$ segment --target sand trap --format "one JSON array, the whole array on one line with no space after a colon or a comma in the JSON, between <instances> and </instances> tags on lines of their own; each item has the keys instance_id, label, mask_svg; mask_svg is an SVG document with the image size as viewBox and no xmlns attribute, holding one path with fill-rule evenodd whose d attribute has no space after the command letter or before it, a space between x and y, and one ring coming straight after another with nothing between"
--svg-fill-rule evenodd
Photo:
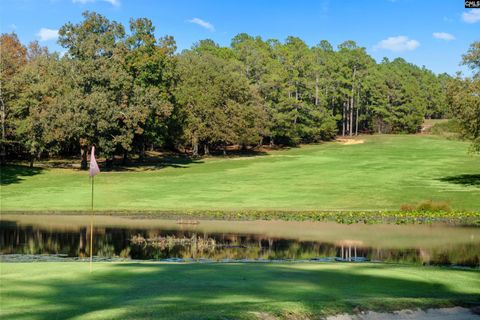
<instances>
[{"instance_id":1,"label":"sand trap","mask_svg":"<svg viewBox=\"0 0 480 320\"><path fill-rule=\"evenodd\" d=\"M418 309L414 310L406 309L389 313L385 312L374 312L370 311L352 315L350 314L341 314L320 319L333 320L471 320L480 319L479 315L475 314L469 309L461 307L454 307L452 308L442 308L423 310ZM262 312L251 312L260 320L277 320L278 318L268 313ZM286 319L307 320L310 318L303 316L294 316Z\"/></svg>"},{"instance_id":2,"label":"sand trap","mask_svg":"<svg viewBox=\"0 0 480 320\"><path fill-rule=\"evenodd\" d=\"M419 320L467 320L480 319L480 316L473 313L469 309L460 307L456 307L450 308L429 309L425 311L421 310L404 310L388 313L374 312L370 311L360 314L352 315L344 314L328 317L325 319L330 320L408 320L412 319Z\"/></svg>"},{"instance_id":3,"label":"sand trap","mask_svg":"<svg viewBox=\"0 0 480 320\"><path fill-rule=\"evenodd\" d=\"M362 139L349 139L339 138L341 139L336 139L336 141L344 145L349 145L360 144L364 143L364 140Z\"/></svg>"}]
</instances>

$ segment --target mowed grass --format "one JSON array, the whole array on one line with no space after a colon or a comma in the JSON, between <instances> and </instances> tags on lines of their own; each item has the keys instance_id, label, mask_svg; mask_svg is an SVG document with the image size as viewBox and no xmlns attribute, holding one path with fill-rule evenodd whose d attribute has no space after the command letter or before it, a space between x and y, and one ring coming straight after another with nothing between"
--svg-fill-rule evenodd
<instances>
[{"instance_id":1,"label":"mowed grass","mask_svg":"<svg viewBox=\"0 0 480 320\"><path fill-rule=\"evenodd\" d=\"M257 318L258 312L275 316L305 315L309 317L356 310L390 310L407 308L464 305L478 302L480 298L480 274L478 270L455 270L438 268L374 264L174 264L148 263L94 263L94 271L89 273L88 263L46 263L1 263L1 318L8 319L205 319Z\"/></svg>"},{"instance_id":2,"label":"mowed grass","mask_svg":"<svg viewBox=\"0 0 480 320\"><path fill-rule=\"evenodd\" d=\"M362 136L366 143L348 145L332 142L273 152L260 156L229 158L217 157L200 160L185 164L171 164L162 169L141 171L103 172L95 178L95 209L100 210L264 210L270 209L301 210L398 210L402 204L431 200L448 202L453 209L478 211L480 207L480 156L468 155L468 142L448 140L432 136L407 135ZM1 209L26 211L37 210L88 210L90 206L90 186L87 172L68 169L45 169L34 172L16 167L2 168Z\"/></svg>"}]
</instances>

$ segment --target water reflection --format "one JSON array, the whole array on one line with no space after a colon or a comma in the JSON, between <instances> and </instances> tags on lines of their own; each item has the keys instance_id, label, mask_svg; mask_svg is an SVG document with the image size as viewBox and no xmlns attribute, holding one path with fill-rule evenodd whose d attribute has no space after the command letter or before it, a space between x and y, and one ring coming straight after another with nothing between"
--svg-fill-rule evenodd
<instances>
[{"instance_id":1,"label":"water reflection","mask_svg":"<svg viewBox=\"0 0 480 320\"><path fill-rule=\"evenodd\" d=\"M147 224L143 227L113 226L109 227L104 223L94 229L93 255L100 257L115 257L135 259L156 259L181 258L222 260L227 259L294 259L298 260L328 258L346 261L385 261L389 262L479 267L480 245L479 228L444 228L437 234L437 230L424 229L409 225L408 234L416 239L406 239L404 244L401 237L406 230L381 227L369 226L368 232L376 231L376 238L380 232L385 238L384 244L378 240L373 241L367 234L359 231L360 225L342 229L343 234L328 238L328 231L339 226L318 223L312 226L321 236L304 239L295 236L295 232L276 233L279 222L271 223L270 228L268 222L262 222L263 229L270 230L270 234L251 228L255 232L248 232L240 226L238 232L218 232L217 228L209 228L207 222L202 222L197 226L189 226L175 225L175 221ZM4 255L9 254L61 254L71 257L87 257L89 253L89 228L76 224L53 227L49 224L28 222L2 218L0 225L0 253ZM285 230L298 225L282 222L280 230ZM305 226L305 233L314 232ZM223 222L229 225L230 230L235 223ZM457 236L457 232L466 235L464 238ZM396 241L403 245L390 245Z\"/></svg>"}]
</instances>

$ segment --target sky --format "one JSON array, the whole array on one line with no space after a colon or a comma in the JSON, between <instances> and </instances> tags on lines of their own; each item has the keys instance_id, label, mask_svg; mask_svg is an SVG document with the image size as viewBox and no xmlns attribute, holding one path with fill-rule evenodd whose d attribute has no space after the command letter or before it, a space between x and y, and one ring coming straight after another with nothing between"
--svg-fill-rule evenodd
<instances>
[{"instance_id":1,"label":"sky","mask_svg":"<svg viewBox=\"0 0 480 320\"><path fill-rule=\"evenodd\" d=\"M439 0L435 1L409 0L311 0L278 0L266 1L244 0L56 0L0 0L0 29L2 33L16 32L23 44L35 40L55 51L66 51L56 43L58 29L67 22L77 23L82 20L81 13L87 10L100 13L127 26L130 18L150 18L156 28L156 36L173 35L179 51L190 48L197 41L209 38L223 46L228 46L235 35L243 32L266 39L275 38L283 41L289 36L298 36L311 46L325 39L335 46L346 40L354 40L379 62L384 57L391 59L399 57L417 65L426 67L437 73L462 71L469 76L468 68L460 66L461 56L475 40L480 40L480 9L464 9L464 0Z\"/></svg>"}]
</instances>

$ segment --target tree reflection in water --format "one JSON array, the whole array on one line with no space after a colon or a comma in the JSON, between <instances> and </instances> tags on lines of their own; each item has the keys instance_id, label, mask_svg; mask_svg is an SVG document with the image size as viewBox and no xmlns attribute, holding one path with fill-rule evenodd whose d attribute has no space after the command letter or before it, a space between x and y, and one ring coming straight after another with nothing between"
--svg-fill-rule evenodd
<instances>
[{"instance_id":1,"label":"tree reflection in water","mask_svg":"<svg viewBox=\"0 0 480 320\"><path fill-rule=\"evenodd\" d=\"M101 227L94 230L94 255L101 257L116 257L136 259L155 259L182 258L222 260L227 259L293 259L297 260L329 257L344 261L375 260L389 262L440 265L458 265L474 267L480 267L479 257L480 251L479 242L432 247L387 248L366 246L362 241L350 239L329 242L303 241L296 239L273 237L257 234L219 233L196 232L185 230L118 228ZM72 257L88 257L89 239L86 226L75 231L69 230L50 229L31 225L19 225L11 221L0 221L0 254L62 254Z\"/></svg>"}]
</instances>

